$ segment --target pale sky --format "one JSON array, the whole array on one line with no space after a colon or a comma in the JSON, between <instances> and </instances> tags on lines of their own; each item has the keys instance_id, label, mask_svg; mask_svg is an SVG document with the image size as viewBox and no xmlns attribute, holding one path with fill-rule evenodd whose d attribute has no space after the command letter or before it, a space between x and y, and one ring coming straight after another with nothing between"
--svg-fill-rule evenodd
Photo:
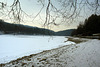
<instances>
[{"instance_id":1,"label":"pale sky","mask_svg":"<svg viewBox=\"0 0 100 67\"><path fill-rule=\"evenodd\" d=\"M29 15L32 15L29 17L25 17L25 18L24 22L21 22L21 24L30 25L30 26L43 27L43 23L45 22L45 15L46 17L45 7L41 12L35 19L33 18L38 14L39 11L42 7L42 5L37 2L39 0L20 0L21 6L23 11ZM83 22L85 19L86 18L88 17L93 13L90 11L88 9L86 13L88 14L83 14L85 13L81 11L80 15L81 16L76 19L74 19L76 20L72 22L74 23L68 24L70 23L66 23L67 21L66 22L58 26L56 26L52 25L49 29L56 31L64 30L69 29L77 28L78 25L81 20ZM6 3L7 3L8 6L12 4L14 0L0 0L1 3L2 1ZM59 8L61 8L58 3L55 2L58 0L53 1L55 0L51 0L54 5ZM5 20L6 21L11 22L8 18L4 19L6 17L1 15L1 17L0 18ZM57 23L61 23L60 19L57 19L56 21ZM32 22L33 19L35 20L33 21ZM46 1L45 3L47 3Z\"/></svg>"}]
</instances>

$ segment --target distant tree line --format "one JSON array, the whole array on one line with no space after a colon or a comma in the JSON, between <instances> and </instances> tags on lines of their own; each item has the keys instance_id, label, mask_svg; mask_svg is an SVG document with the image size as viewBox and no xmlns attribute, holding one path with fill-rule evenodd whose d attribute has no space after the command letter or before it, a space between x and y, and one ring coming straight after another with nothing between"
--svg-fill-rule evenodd
<instances>
[{"instance_id":1,"label":"distant tree line","mask_svg":"<svg viewBox=\"0 0 100 67\"><path fill-rule=\"evenodd\" d=\"M54 35L54 31L52 31L48 29L41 28L29 26L25 25L17 24L8 23L2 20L0 20L0 31L3 32L5 33L3 34L19 34L32 35Z\"/></svg>"},{"instance_id":2,"label":"distant tree line","mask_svg":"<svg viewBox=\"0 0 100 67\"><path fill-rule=\"evenodd\" d=\"M87 19L84 21L84 24L79 24L79 25L76 30L73 31L72 34L73 35L88 36L91 36L93 34L100 33L100 15L95 15L97 14L93 15L95 14L92 15Z\"/></svg>"}]
</instances>

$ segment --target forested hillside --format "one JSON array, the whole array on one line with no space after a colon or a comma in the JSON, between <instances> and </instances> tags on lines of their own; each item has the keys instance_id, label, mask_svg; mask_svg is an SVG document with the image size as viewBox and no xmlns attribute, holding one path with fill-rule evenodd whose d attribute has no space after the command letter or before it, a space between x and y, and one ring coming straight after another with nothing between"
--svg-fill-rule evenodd
<instances>
[{"instance_id":1,"label":"forested hillside","mask_svg":"<svg viewBox=\"0 0 100 67\"><path fill-rule=\"evenodd\" d=\"M92 36L90 35L100 33L100 15L91 15L89 18L84 21L84 24L79 24L78 28L74 31L73 31L72 35L77 35L88 36Z\"/></svg>"},{"instance_id":2,"label":"forested hillside","mask_svg":"<svg viewBox=\"0 0 100 67\"><path fill-rule=\"evenodd\" d=\"M54 35L56 33L54 31L47 29L35 27L24 25L18 24L14 24L5 22L2 20L0 20L0 31L1 31L5 34L19 34L32 35Z\"/></svg>"},{"instance_id":3,"label":"forested hillside","mask_svg":"<svg viewBox=\"0 0 100 67\"><path fill-rule=\"evenodd\" d=\"M16 24L8 23L2 20L0 20L0 31L4 33L2 34L14 34L18 35L16 34L29 35L48 35L61 36L70 36L71 34L75 29L70 29L56 32L53 31L48 29L35 27L29 26L28 25Z\"/></svg>"},{"instance_id":4,"label":"forested hillside","mask_svg":"<svg viewBox=\"0 0 100 67\"><path fill-rule=\"evenodd\" d=\"M71 36L71 33L76 29L69 29L67 30L59 31L55 33L55 35L60 36Z\"/></svg>"}]
</instances>

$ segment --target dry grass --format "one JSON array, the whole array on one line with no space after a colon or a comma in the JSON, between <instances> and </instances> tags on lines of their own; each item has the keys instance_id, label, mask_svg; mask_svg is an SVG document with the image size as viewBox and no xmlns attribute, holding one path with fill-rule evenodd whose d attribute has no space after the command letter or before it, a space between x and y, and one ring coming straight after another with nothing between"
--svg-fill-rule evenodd
<instances>
[{"instance_id":1,"label":"dry grass","mask_svg":"<svg viewBox=\"0 0 100 67\"><path fill-rule=\"evenodd\" d=\"M18 63L22 60L32 61L31 60L30 58L33 56L37 55L38 54L33 54L31 55L22 57L15 60L9 62L10 65L10 63L16 64ZM17 63L15 63L15 62L16 62Z\"/></svg>"},{"instance_id":2,"label":"dry grass","mask_svg":"<svg viewBox=\"0 0 100 67\"><path fill-rule=\"evenodd\" d=\"M46 58L42 58L44 59L39 60L39 62L44 61L46 61Z\"/></svg>"},{"instance_id":3,"label":"dry grass","mask_svg":"<svg viewBox=\"0 0 100 67\"><path fill-rule=\"evenodd\" d=\"M26 65L28 63L22 63L22 66Z\"/></svg>"},{"instance_id":4,"label":"dry grass","mask_svg":"<svg viewBox=\"0 0 100 67\"><path fill-rule=\"evenodd\" d=\"M70 38L69 37L67 41L71 41L76 43L77 44L83 42L85 42L85 40L83 40L79 38L79 39Z\"/></svg>"},{"instance_id":5,"label":"dry grass","mask_svg":"<svg viewBox=\"0 0 100 67\"><path fill-rule=\"evenodd\" d=\"M6 65L4 64L0 64L0 67L4 67Z\"/></svg>"},{"instance_id":6,"label":"dry grass","mask_svg":"<svg viewBox=\"0 0 100 67\"><path fill-rule=\"evenodd\" d=\"M77 36L75 37L83 38L92 39L96 39L100 40L100 36Z\"/></svg>"}]
</instances>

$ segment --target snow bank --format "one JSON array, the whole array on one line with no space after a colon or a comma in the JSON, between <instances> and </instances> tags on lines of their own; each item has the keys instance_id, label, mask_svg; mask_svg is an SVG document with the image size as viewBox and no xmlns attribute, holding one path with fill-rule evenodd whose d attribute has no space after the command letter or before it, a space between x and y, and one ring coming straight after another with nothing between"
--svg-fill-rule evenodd
<instances>
[{"instance_id":1,"label":"snow bank","mask_svg":"<svg viewBox=\"0 0 100 67\"><path fill-rule=\"evenodd\" d=\"M68 39L63 36L52 36L54 37L50 36L30 36L16 35L18 36L14 35L16 36L12 35L0 35L0 63L4 63L9 62L9 61L14 60L20 57L26 56L32 54L38 53L44 50L48 50L59 47L60 46L61 46L73 43L74 42L68 42L64 43L65 39L66 40Z\"/></svg>"},{"instance_id":2,"label":"snow bank","mask_svg":"<svg viewBox=\"0 0 100 67\"><path fill-rule=\"evenodd\" d=\"M31 60L31 63L34 63L31 65L34 65L34 67L42 67L40 66L47 67L100 67L100 40L88 40L87 42L79 43L81 44L68 45L61 48L55 50L51 50L51 51L44 54L37 55L34 59L34 56ZM29 64L29 63L30 62L26 63ZM23 60L22 62L24 62Z\"/></svg>"},{"instance_id":3,"label":"snow bank","mask_svg":"<svg viewBox=\"0 0 100 67\"><path fill-rule=\"evenodd\" d=\"M73 51L72 49L73 52L71 53L70 51L69 56L71 56L73 60L72 60L71 64L68 65L68 67L76 66L77 67L100 67L100 40L99 40L93 39L95 40L90 40L87 42L79 44L77 44L77 48ZM73 48L73 47L72 46L72 48Z\"/></svg>"}]
</instances>

